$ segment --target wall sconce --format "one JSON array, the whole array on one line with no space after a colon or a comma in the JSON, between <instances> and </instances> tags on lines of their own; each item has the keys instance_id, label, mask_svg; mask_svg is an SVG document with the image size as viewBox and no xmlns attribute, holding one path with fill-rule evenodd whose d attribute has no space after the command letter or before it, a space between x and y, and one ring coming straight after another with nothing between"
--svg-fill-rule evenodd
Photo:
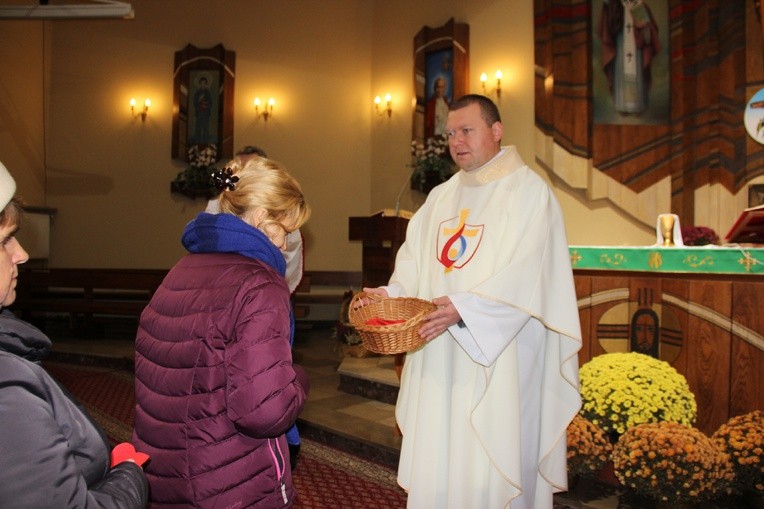
<instances>
[{"instance_id":1,"label":"wall sconce","mask_svg":"<svg viewBox=\"0 0 764 509\"><path fill-rule=\"evenodd\" d=\"M501 70L496 70L495 74L496 82L496 87L493 89L488 89L486 85L487 81L487 76L485 72L482 73L480 77L481 85L482 83L483 94L487 96L491 96L495 92L497 99L500 100L501 98L501 81L503 74Z\"/></svg>"},{"instance_id":2,"label":"wall sconce","mask_svg":"<svg viewBox=\"0 0 764 509\"><path fill-rule=\"evenodd\" d=\"M261 112L260 107L261 103L259 98L256 97L254 100L255 114L258 119L261 115L266 122L273 114L273 109L275 102L274 98L269 98L265 107L264 107Z\"/></svg>"},{"instance_id":3,"label":"wall sconce","mask_svg":"<svg viewBox=\"0 0 764 509\"><path fill-rule=\"evenodd\" d=\"M389 118L392 114L392 105L391 94L387 93L384 98L385 104L384 108L381 107L382 100L380 96L376 96L374 100L375 108L378 115L383 115L386 113Z\"/></svg>"},{"instance_id":4,"label":"wall sconce","mask_svg":"<svg viewBox=\"0 0 764 509\"><path fill-rule=\"evenodd\" d=\"M130 102L131 113L133 118L141 117L142 122L145 122L150 104L150 99L145 99L143 109L137 113L135 111L136 99L131 97Z\"/></svg>"}]
</instances>

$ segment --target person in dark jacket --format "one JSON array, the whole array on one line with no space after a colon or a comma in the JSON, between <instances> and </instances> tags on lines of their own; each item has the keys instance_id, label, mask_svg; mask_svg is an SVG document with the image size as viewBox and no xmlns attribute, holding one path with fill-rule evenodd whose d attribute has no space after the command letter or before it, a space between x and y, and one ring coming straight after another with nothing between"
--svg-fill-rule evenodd
<instances>
[{"instance_id":1,"label":"person in dark jacket","mask_svg":"<svg viewBox=\"0 0 764 509\"><path fill-rule=\"evenodd\" d=\"M34 326L16 318L7 308L15 301L18 266L28 261L28 255L15 237L19 226L21 211L13 196L16 189L15 183L5 167L0 163L0 300L0 438L0 508L142 508L147 505L148 485L140 467L135 462L124 461L110 469L110 447L102 430L90 417L39 364L51 346L50 340Z\"/></svg>"},{"instance_id":2,"label":"person in dark jacket","mask_svg":"<svg viewBox=\"0 0 764 509\"><path fill-rule=\"evenodd\" d=\"M136 403L134 440L136 447L152 456L146 467L152 508L291 508L295 499L285 432L293 425L304 405L307 391L306 372L292 363L290 340L293 324L283 253L287 234L302 226L311 213L297 181L279 164L266 158L253 158L242 164L235 160L213 176L221 191L221 214L200 213L184 230L181 242L189 252L169 272L141 316L136 341Z\"/></svg>"}]
</instances>

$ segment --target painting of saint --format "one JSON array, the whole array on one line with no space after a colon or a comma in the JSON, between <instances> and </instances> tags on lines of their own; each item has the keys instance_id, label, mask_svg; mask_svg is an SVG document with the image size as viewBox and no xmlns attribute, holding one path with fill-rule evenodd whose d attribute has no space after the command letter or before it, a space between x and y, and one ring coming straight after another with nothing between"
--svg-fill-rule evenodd
<instances>
[{"instance_id":1,"label":"painting of saint","mask_svg":"<svg viewBox=\"0 0 764 509\"><path fill-rule=\"evenodd\" d=\"M193 87L189 95L189 129L188 136L189 144L205 145L218 143L217 127L217 120L219 116L219 107L217 99L218 80L215 74L208 71L190 71L190 82Z\"/></svg>"},{"instance_id":2,"label":"painting of saint","mask_svg":"<svg viewBox=\"0 0 764 509\"><path fill-rule=\"evenodd\" d=\"M449 105L453 99L453 48L441 50L426 54L426 79L425 138L444 135Z\"/></svg>"},{"instance_id":3,"label":"painting of saint","mask_svg":"<svg viewBox=\"0 0 764 509\"><path fill-rule=\"evenodd\" d=\"M668 26L668 8L666 2L653 0L602 0L592 11L593 40L594 90L594 122L601 124L662 124L668 122L669 110L668 34L664 32Z\"/></svg>"}]
</instances>

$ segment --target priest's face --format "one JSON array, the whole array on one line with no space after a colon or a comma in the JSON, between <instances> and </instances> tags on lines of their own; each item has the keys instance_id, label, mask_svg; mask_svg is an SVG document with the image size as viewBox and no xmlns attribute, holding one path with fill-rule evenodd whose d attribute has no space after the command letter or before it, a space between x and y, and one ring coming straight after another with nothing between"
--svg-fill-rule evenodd
<instances>
[{"instance_id":1,"label":"priest's face","mask_svg":"<svg viewBox=\"0 0 764 509\"><path fill-rule=\"evenodd\" d=\"M446 131L448 138L450 153L454 161L465 171L470 171L480 167L494 157L500 151L500 143L503 132L503 127L499 121L489 126L482 116L479 104L473 103L465 107L448 112Z\"/></svg>"}]
</instances>

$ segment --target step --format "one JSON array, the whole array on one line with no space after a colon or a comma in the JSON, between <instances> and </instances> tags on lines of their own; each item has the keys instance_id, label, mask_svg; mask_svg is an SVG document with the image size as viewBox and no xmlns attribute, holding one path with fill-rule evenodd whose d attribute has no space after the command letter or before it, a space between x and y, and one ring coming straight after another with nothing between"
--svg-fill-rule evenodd
<instances>
[{"instance_id":1,"label":"step","mask_svg":"<svg viewBox=\"0 0 764 509\"><path fill-rule=\"evenodd\" d=\"M340 380L340 390L350 394L358 395L366 398L394 405L397 399L399 388L399 382L395 368L393 356L372 355L357 357L346 355L342 360L337 370Z\"/></svg>"}]
</instances>

